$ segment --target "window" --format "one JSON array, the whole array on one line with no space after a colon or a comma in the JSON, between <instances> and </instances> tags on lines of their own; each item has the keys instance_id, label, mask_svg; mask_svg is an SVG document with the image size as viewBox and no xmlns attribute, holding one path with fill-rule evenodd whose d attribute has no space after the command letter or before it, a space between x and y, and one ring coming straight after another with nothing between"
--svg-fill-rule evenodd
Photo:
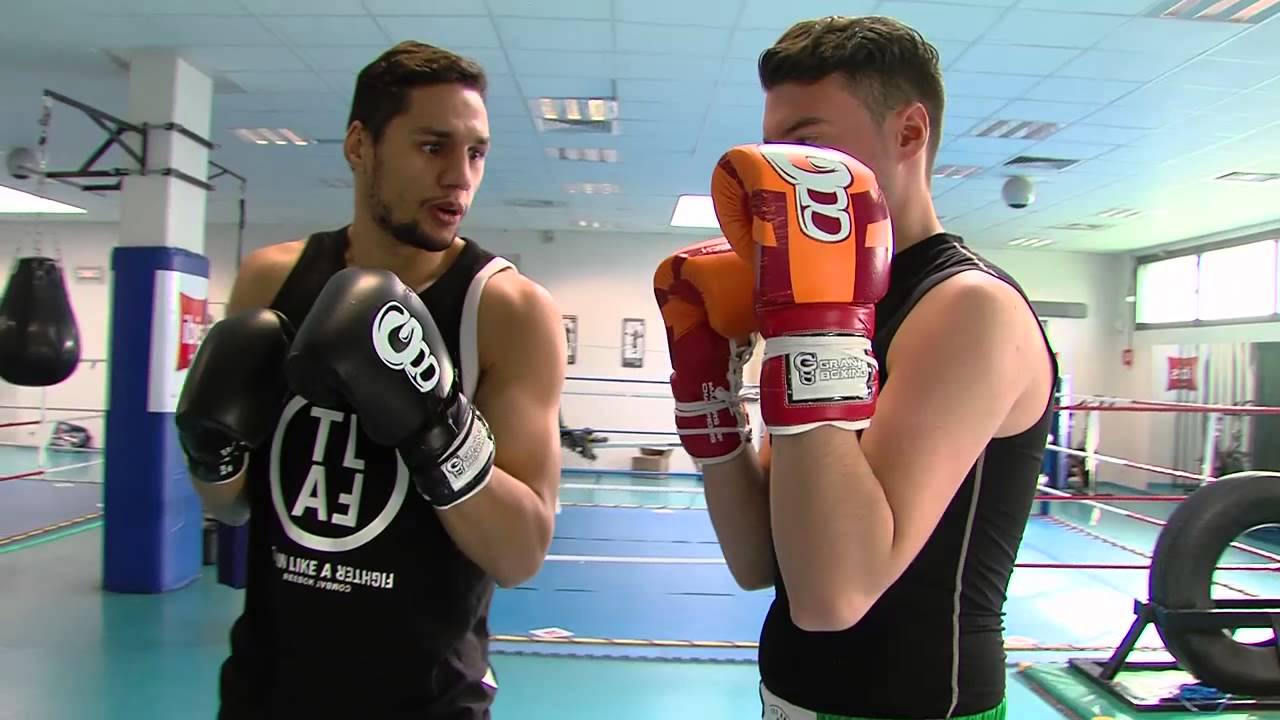
<instances>
[{"instance_id":1,"label":"window","mask_svg":"<svg viewBox=\"0 0 1280 720\"><path fill-rule=\"evenodd\" d=\"M1218 320L1255 317L1271 315L1276 311L1277 294L1276 283L1276 241L1269 240L1204 252L1200 256L1198 295L1198 318L1202 320Z\"/></svg>"},{"instance_id":2,"label":"window","mask_svg":"<svg viewBox=\"0 0 1280 720\"><path fill-rule=\"evenodd\" d=\"M1136 323L1143 324L1190 322L1197 318L1198 256L1189 255L1149 263L1138 266L1136 280Z\"/></svg>"}]
</instances>

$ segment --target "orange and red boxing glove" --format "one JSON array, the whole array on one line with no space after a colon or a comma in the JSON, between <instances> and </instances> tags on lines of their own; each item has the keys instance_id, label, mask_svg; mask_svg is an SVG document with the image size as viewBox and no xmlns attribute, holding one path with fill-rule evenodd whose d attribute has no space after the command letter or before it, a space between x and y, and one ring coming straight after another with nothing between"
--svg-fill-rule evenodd
<instances>
[{"instance_id":1,"label":"orange and red boxing glove","mask_svg":"<svg viewBox=\"0 0 1280 720\"><path fill-rule=\"evenodd\" d=\"M687 247L664 259L655 274L655 294L667 327L676 423L683 446L698 463L716 462L734 458L751 435L742 397L742 370L752 352L755 333L765 340L760 389L762 418L771 434L797 434L826 423L855 431L869 425L878 395L878 365L872 350L876 304L887 292L893 239L888 207L872 172L859 161L832 149L786 144L758 144L735 147L723 156L711 178L713 200L724 237Z\"/></svg>"},{"instance_id":2,"label":"orange and red boxing glove","mask_svg":"<svg viewBox=\"0 0 1280 720\"><path fill-rule=\"evenodd\" d=\"M743 367L752 355L757 326L751 303L753 277L750 266L741 260L724 237L683 248L662 261L654 275L655 296L665 322L669 353L673 370L670 381L675 404L675 422L683 446L697 463L720 462L734 457L752 436L742 397Z\"/></svg>"}]
</instances>

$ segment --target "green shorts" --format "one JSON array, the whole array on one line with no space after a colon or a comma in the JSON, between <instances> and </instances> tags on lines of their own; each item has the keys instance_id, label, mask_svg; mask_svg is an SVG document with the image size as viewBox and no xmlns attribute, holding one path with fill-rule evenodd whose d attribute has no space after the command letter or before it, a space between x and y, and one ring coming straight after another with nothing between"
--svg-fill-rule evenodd
<instances>
[{"instance_id":1,"label":"green shorts","mask_svg":"<svg viewBox=\"0 0 1280 720\"><path fill-rule=\"evenodd\" d=\"M891 720L887 718L872 718L848 716L814 712L794 705L774 695L761 683L760 687L763 720ZM954 715L949 718L938 718L938 720L1006 720L1007 712L1007 698L994 708L980 713L967 715Z\"/></svg>"}]
</instances>

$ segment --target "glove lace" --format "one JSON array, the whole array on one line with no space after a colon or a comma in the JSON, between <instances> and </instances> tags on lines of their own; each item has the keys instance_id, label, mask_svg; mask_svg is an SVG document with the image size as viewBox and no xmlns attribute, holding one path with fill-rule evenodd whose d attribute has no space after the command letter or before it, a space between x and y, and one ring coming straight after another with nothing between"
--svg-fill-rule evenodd
<instances>
[{"instance_id":1,"label":"glove lace","mask_svg":"<svg viewBox=\"0 0 1280 720\"><path fill-rule=\"evenodd\" d=\"M738 434L749 440L752 436L749 417L743 404L744 400L757 396L759 391L744 391L743 369L753 354L757 338L753 334L744 343L730 340L730 363L727 375L727 387L716 387L707 400L675 403L675 414L678 418L705 415L713 415L726 410L733 416ZM703 428L677 428L678 435L723 435L733 433L736 428L719 426Z\"/></svg>"}]
</instances>

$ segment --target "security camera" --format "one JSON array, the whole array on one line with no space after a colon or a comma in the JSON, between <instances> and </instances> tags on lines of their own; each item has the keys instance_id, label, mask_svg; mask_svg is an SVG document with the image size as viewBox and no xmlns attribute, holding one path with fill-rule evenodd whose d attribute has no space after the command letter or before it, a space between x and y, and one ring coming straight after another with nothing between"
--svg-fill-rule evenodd
<instances>
[{"instance_id":1,"label":"security camera","mask_svg":"<svg viewBox=\"0 0 1280 720\"><path fill-rule=\"evenodd\" d=\"M1033 203L1035 199L1035 190L1033 182L1025 176L1012 176L1004 184L1002 190L1002 198L1008 206L1017 209L1022 209Z\"/></svg>"}]
</instances>

